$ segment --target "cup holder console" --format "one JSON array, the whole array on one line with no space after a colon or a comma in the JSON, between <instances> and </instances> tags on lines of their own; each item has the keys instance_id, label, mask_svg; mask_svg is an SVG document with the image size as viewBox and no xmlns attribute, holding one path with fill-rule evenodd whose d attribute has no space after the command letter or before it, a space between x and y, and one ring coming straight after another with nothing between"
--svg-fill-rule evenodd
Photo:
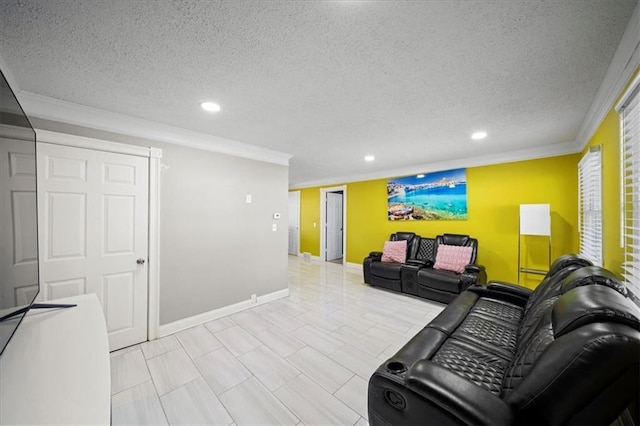
<instances>
[{"instance_id":1,"label":"cup holder console","mask_svg":"<svg viewBox=\"0 0 640 426\"><path fill-rule=\"evenodd\" d=\"M396 361L391 361L386 364L386 367L387 371L393 374L400 374L406 372L407 368L406 367L403 363Z\"/></svg>"}]
</instances>

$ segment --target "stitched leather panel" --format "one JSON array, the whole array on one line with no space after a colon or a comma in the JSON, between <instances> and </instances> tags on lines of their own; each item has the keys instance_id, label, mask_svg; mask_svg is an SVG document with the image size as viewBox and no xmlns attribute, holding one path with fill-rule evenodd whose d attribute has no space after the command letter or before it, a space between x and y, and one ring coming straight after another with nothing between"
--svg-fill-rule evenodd
<instances>
[{"instance_id":1,"label":"stitched leather panel","mask_svg":"<svg viewBox=\"0 0 640 426\"><path fill-rule=\"evenodd\" d=\"M515 351L516 346L517 330L516 326L494 320L471 313L466 318L458 329L454 334L463 338L464 335L469 335L489 344L502 348L513 354Z\"/></svg>"},{"instance_id":2,"label":"stitched leather panel","mask_svg":"<svg viewBox=\"0 0 640 426\"><path fill-rule=\"evenodd\" d=\"M518 306L485 298L480 298L476 303L473 311L489 316L502 319L514 324L519 324L522 318L523 312L523 308Z\"/></svg>"},{"instance_id":3,"label":"stitched leather panel","mask_svg":"<svg viewBox=\"0 0 640 426\"><path fill-rule=\"evenodd\" d=\"M553 331L550 321L543 321L543 322L532 337L526 342L520 342L517 356L515 357L506 371L504 378L502 393L503 398L511 392L527 375L540 355L553 341Z\"/></svg>"},{"instance_id":4,"label":"stitched leather panel","mask_svg":"<svg viewBox=\"0 0 640 426\"><path fill-rule=\"evenodd\" d=\"M462 344L451 338L450 337L432 359L433 362L446 368L484 388L496 395L500 394L504 374L509 362L502 358L487 352L481 351L470 346Z\"/></svg>"},{"instance_id":5,"label":"stitched leather panel","mask_svg":"<svg viewBox=\"0 0 640 426\"><path fill-rule=\"evenodd\" d=\"M544 315L560 296L555 296L539 302L528 311L520 325L518 333L518 340L522 346L523 341L527 339L527 335L532 327L535 327L541 320Z\"/></svg>"},{"instance_id":6,"label":"stitched leather panel","mask_svg":"<svg viewBox=\"0 0 640 426\"><path fill-rule=\"evenodd\" d=\"M434 251L435 245L435 239L429 238L421 238L416 258L422 260L426 260L435 261Z\"/></svg>"}]
</instances>

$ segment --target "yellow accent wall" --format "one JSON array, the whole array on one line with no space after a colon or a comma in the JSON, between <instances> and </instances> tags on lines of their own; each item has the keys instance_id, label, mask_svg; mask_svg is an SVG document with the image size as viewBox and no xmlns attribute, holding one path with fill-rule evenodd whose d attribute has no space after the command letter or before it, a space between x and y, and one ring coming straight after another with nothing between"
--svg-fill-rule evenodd
<instances>
[{"instance_id":1,"label":"yellow accent wall","mask_svg":"<svg viewBox=\"0 0 640 426\"><path fill-rule=\"evenodd\" d=\"M563 156L478 167L467 168L468 221L388 221L387 216L387 179L347 183L346 199L347 207L346 229L347 233L347 262L360 264L370 251L380 250L391 233L398 231L413 231L420 235L431 237L444 233L458 233L467 234L479 240L478 262L486 266L489 279L517 282L518 251L519 204L528 203L550 203L552 215L552 259L564 253L577 252L577 163L580 157L577 153ZM319 255L320 233L320 187L301 189L301 252L307 252L315 256ZM523 262L532 267L541 266L539 250L547 247L534 239L523 240ZM539 276L521 280L523 284L533 287L540 281ZM546 250L542 255L546 259Z\"/></svg>"},{"instance_id":2,"label":"yellow accent wall","mask_svg":"<svg viewBox=\"0 0 640 426\"><path fill-rule=\"evenodd\" d=\"M320 234L320 192L319 188L307 188L300 191L300 253L309 253L315 256L319 256Z\"/></svg>"}]
</instances>

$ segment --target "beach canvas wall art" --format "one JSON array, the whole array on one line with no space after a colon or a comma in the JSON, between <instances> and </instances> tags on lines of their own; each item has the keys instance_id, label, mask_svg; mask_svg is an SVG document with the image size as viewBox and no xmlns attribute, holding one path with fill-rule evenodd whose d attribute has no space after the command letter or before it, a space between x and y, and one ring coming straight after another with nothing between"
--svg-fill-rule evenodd
<instances>
[{"instance_id":1,"label":"beach canvas wall art","mask_svg":"<svg viewBox=\"0 0 640 426\"><path fill-rule=\"evenodd\" d=\"M387 188L388 204L388 220L467 220L467 201L466 168L452 170L394 178L388 180Z\"/></svg>"}]
</instances>

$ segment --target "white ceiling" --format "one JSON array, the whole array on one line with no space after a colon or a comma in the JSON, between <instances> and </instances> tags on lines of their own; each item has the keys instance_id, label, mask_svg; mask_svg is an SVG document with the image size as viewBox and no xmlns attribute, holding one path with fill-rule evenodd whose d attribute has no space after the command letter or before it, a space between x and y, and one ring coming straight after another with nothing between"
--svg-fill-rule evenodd
<instances>
[{"instance_id":1,"label":"white ceiling","mask_svg":"<svg viewBox=\"0 0 640 426\"><path fill-rule=\"evenodd\" d=\"M494 156L515 151L560 147L578 150L576 141L638 0L512 1L128 1L0 0L0 57L18 90L20 99L35 94L131 117L196 132L204 143L231 140L290 154L290 186L334 182L387 170L391 171L468 158ZM212 116L200 110L199 102L213 99L222 105L222 112ZM480 143L469 140L471 132L484 129L490 136ZM376 162L364 163L364 154L376 155Z\"/></svg>"}]
</instances>

